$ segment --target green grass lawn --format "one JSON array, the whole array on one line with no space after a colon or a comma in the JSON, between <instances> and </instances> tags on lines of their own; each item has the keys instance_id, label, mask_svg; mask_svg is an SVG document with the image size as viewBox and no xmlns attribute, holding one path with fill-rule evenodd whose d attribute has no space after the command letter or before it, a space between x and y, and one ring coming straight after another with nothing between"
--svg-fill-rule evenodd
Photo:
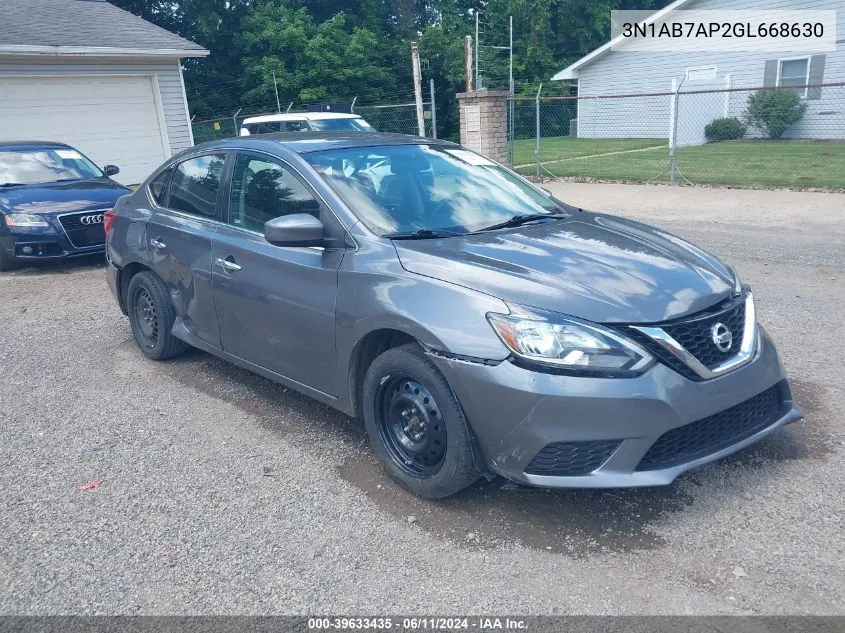
<instances>
[{"instance_id":1,"label":"green grass lawn","mask_svg":"<svg viewBox=\"0 0 845 633\"><path fill-rule=\"evenodd\" d=\"M845 188L845 142L781 141L754 140L715 143L678 149L678 166L683 177L694 183L741 185L773 185L807 187ZM587 177L599 180L668 181L668 148L663 141L652 139L582 139L566 137L541 138L541 154L545 174L566 177ZM534 174L534 140L520 140L515 141L514 162L521 173Z\"/></svg>"}]
</instances>

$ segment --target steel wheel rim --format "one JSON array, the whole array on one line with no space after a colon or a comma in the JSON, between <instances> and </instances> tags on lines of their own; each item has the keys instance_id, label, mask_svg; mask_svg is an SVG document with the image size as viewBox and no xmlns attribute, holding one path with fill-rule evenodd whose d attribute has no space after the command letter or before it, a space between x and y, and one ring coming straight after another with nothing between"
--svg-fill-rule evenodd
<instances>
[{"instance_id":1,"label":"steel wheel rim","mask_svg":"<svg viewBox=\"0 0 845 633\"><path fill-rule=\"evenodd\" d=\"M391 377L380 386L376 396L376 423L381 441L392 461L402 470L413 477L424 478L432 476L440 470L446 454L446 428L438 404L430 391L423 383L409 375Z\"/></svg>"},{"instance_id":2,"label":"steel wheel rim","mask_svg":"<svg viewBox=\"0 0 845 633\"><path fill-rule=\"evenodd\" d=\"M158 325L157 312L151 295L149 291L146 287L141 287L136 294L134 305L135 314L141 336L150 347L154 347L157 341L158 335Z\"/></svg>"}]
</instances>

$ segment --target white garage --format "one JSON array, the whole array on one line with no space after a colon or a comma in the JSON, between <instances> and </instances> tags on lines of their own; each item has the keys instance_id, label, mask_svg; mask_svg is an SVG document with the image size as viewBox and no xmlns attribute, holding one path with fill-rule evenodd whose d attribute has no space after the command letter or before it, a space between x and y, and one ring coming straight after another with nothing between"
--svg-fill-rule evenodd
<instances>
[{"instance_id":1,"label":"white garage","mask_svg":"<svg viewBox=\"0 0 845 633\"><path fill-rule=\"evenodd\" d=\"M81 0L4 0L4 20L0 22L0 140L31 140L60 141L76 147L99 165L116 164L121 170L116 179L125 184L138 184L169 155L194 144L181 69L181 58L207 55L207 50L105 2ZM86 24L85 29L72 29L67 22ZM61 24L61 29L44 28L48 24Z\"/></svg>"}]
</instances>

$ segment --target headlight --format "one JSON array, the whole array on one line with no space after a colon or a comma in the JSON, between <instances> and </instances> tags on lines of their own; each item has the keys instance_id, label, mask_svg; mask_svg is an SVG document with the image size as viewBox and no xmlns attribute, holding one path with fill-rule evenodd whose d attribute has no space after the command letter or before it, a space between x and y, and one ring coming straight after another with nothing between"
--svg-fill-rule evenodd
<instances>
[{"instance_id":1,"label":"headlight","mask_svg":"<svg viewBox=\"0 0 845 633\"><path fill-rule=\"evenodd\" d=\"M5 219L6 225L9 227L24 228L45 227L49 227L49 224L43 216L34 214L6 214Z\"/></svg>"},{"instance_id":2,"label":"headlight","mask_svg":"<svg viewBox=\"0 0 845 633\"><path fill-rule=\"evenodd\" d=\"M510 315L489 313L488 320L502 341L517 358L575 375L599 375L611 377L628 377L641 374L652 364L653 358L647 351L635 343L606 328L562 317L556 317L552 320L538 320Z\"/></svg>"}]
</instances>

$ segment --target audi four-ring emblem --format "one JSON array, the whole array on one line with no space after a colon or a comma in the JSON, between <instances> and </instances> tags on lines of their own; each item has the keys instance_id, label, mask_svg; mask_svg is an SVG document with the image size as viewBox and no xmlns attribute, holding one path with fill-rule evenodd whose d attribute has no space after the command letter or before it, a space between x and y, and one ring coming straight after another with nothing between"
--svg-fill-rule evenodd
<instances>
[{"instance_id":1,"label":"audi four-ring emblem","mask_svg":"<svg viewBox=\"0 0 845 633\"><path fill-rule=\"evenodd\" d=\"M80 223L84 225L94 225L103 223L103 214L97 214L93 215L83 216L80 219Z\"/></svg>"}]
</instances>

